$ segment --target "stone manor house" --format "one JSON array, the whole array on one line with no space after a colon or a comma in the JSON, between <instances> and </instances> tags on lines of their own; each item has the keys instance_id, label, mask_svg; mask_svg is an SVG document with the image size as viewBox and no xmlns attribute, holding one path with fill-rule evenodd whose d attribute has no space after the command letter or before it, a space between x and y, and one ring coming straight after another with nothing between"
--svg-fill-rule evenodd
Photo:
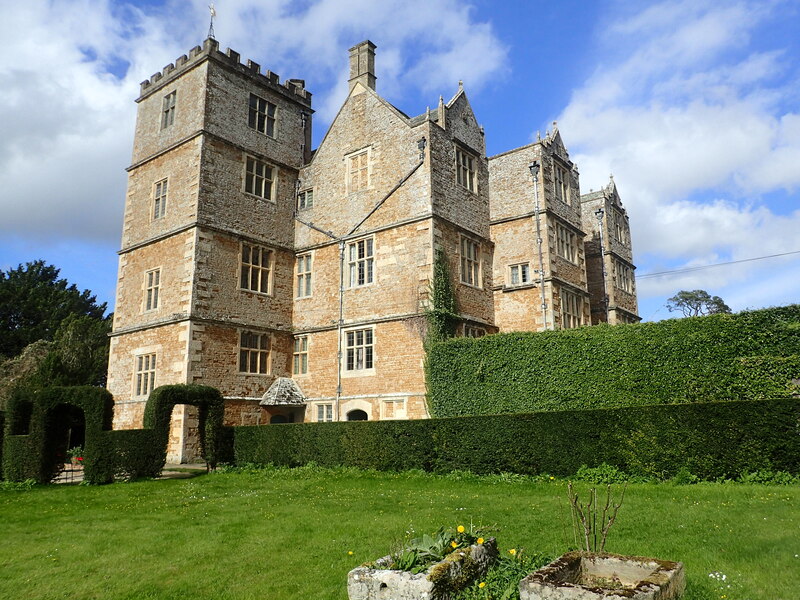
<instances>
[{"instance_id":1,"label":"stone manor house","mask_svg":"<svg viewBox=\"0 0 800 600\"><path fill-rule=\"evenodd\" d=\"M312 96L301 79L284 80L229 49L223 53L212 37L142 83L125 208L108 382L115 399L115 428L141 427L146 396L159 384L200 383L217 387L226 398L226 422L235 425L312 421L427 418L423 369L425 317L436 252L448 260L459 312L458 336L479 336L500 332L570 328L602 322L638 322L629 222L613 181L601 190L581 196L578 171L570 159L556 126L535 143L487 158L484 136L461 84L451 100L411 118L376 93L375 46L367 40L350 49L349 94L318 148L312 151ZM191 459L197 444L195 409L179 405L174 411L169 460Z\"/></svg>"}]
</instances>

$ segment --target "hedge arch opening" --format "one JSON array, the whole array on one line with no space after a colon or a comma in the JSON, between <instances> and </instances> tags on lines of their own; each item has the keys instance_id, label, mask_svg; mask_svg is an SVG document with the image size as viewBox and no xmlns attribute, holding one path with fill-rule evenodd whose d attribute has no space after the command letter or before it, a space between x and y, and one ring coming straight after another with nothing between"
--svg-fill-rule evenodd
<instances>
[{"instance_id":1,"label":"hedge arch opening","mask_svg":"<svg viewBox=\"0 0 800 600\"><path fill-rule=\"evenodd\" d=\"M62 403L53 407L51 417L45 421L45 438L50 441L46 450L50 453L54 471L60 470L70 462L69 450L80 447L82 450L86 444L86 418L83 408L69 403Z\"/></svg>"},{"instance_id":2,"label":"hedge arch opening","mask_svg":"<svg viewBox=\"0 0 800 600\"><path fill-rule=\"evenodd\" d=\"M161 468L165 463L173 408L178 405L190 405L198 408L198 429L201 455L210 469L216 468L223 448L223 423L224 401L218 389L207 386L188 384L165 385L155 389L148 398L144 413L144 428L154 430L157 442L157 449Z\"/></svg>"},{"instance_id":3,"label":"hedge arch opening","mask_svg":"<svg viewBox=\"0 0 800 600\"><path fill-rule=\"evenodd\" d=\"M18 389L12 395L7 405L8 435L4 436L2 457L4 478L18 482L31 478L40 483L48 483L56 476L66 461L68 448L80 445L83 449L84 478L91 483L105 483L113 478L113 473L109 474L108 460L104 455L104 436L111 429L113 414L113 398L107 390L89 386L57 387L41 389Z\"/></svg>"}]
</instances>

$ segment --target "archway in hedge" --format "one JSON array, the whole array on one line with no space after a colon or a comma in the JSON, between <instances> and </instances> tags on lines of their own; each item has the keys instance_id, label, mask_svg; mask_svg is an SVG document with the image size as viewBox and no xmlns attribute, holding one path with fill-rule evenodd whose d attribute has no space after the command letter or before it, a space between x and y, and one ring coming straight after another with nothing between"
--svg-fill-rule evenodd
<instances>
[{"instance_id":1,"label":"archway in hedge","mask_svg":"<svg viewBox=\"0 0 800 600\"><path fill-rule=\"evenodd\" d=\"M45 438L50 441L47 449L50 454L54 472L71 461L70 451L77 448L83 449L86 444L86 420L83 408L69 403L61 403L51 408L52 414L45 422Z\"/></svg>"},{"instance_id":2,"label":"archway in hedge","mask_svg":"<svg viewBox=\"0 0 800 600\"><path fill-rule=\"evenodd\" d=\"M103 434L110 430L113 413L113 399L107 390L86 386L15 390L7 404L8 434L4 437L2 457L4 477L9 480L19 481L33 479L40 483L48 483L59 472L70 443L83 442L85 478L95 483L107 482L113 475L106 475Z\"/></svg>"},{"instance_id":3,"label":"archway in hedge","mask_svg":"<svg viewBox=\"0 0 800 600\"><path fill-rule=\"evenodd\" d=\"M161 468L165 464L172 412L174 407L181 404L194 406L199 409L199 433L201 453L209 468L216 468L222 448L224 400L217 389L207 386L188 384L177 384L158 387L149 395L144 412L144 429L154 429L158 447L153 450L160 454Z\"/></svg>"}]
</instances>

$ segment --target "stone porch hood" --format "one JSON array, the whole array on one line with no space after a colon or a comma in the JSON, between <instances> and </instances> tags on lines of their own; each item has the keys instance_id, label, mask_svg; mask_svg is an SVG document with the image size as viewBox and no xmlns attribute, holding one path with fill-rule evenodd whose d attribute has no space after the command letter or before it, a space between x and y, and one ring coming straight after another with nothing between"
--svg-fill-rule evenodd
<instances>
[{"instance_id":1,"label":"stone porch hood","mask_svg":"<svg viewBox=\"0 0 800 600\"><path fill-rule=\"evenodd\" d=\"M259 403L260 406L304 406L307 400L297 383L292 378L282 377L278 377L272 384Z\"/></svg>"}]
</instances>

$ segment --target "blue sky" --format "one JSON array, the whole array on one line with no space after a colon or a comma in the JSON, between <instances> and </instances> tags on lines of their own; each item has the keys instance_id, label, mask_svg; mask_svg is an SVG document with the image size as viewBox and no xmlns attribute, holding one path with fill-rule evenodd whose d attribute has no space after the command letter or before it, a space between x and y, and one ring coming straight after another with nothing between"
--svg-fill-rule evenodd
<instances>
[{"instance_id":1,"label":"blue sky","mask_svg":"<svg viewBox=\"0 0 800 600\"><path fill-rule=\"evenodd\" d=\"M527 144L555 121L580 171L583 193L606 184L612 172L630 216L637 276L792 252L786 256L638 279L640 313L647 321L670 317L663 303L678 290L702 288L722 297L736 310L800 302L800 4L797 0L675 1L580 0L508 2L481 0L217 0L215 34L222 47L230 47L286 78L304 78L315 99L314 138L318 143L346 93L347 47L369 37L377 46L378 91L407 114L418 114L455 92L461 79L485 132L489 155ZM203 40L208 29L208 1L36 0L4 7L6 49L0 59L0 269L41 258L61 268L63 276L113 305L121 222L139 83Z\"/></svg>"}]
</instances>

